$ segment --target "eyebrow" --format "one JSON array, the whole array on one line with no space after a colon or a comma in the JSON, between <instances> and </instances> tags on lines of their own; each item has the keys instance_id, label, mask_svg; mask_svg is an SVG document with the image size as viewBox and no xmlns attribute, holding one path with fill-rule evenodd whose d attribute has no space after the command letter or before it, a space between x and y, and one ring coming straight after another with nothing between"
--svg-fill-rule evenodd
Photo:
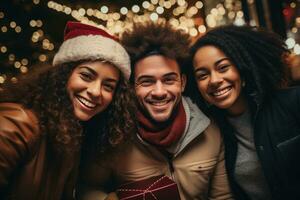
<instances>
[{"instance_id":1,"label":"eyebrow","mask_svg":"<svg viewBox=\"0 0 300 200\"><path fill-rule=\"evenodd\" d=\"M92 69L87 66L83 65L84 66L80 66L79 69L86 69L87 70L94 75L97 75L97 73Z\"/></svg>"},{"instance_id":2,"label":"eyebrow","mask_svg":"<svg viewBox=\"0 0 300 200\"><path fill-rule=\"evenodd\" d=\"M142 75L138 77L136 81L137 82L141 80L141 79L150 78L154 78L154 76L150 75ZM164 73L163 78L170 76L177 76L179 75L175 72L171 72L169 73L165 74Z\"/></svg>"},{"instance_id":3,"label":"eyebrow","mask_svg":"<svg viewBox=\"0 0 300 200\"><path fill-rule=\"evenodd\" d=\"M108 78L104 80L106 81L116 83L119 81L117 80L112 78Z\"/></svg>"},{"instance_id":4,"label":"eyebrow","mask_svg":"<svg viewBox=\"0 0 300 200\"><path fill-rule=\"evenodd\" d=\"M215 66L219 64L223 61L225 60L229 60L229 61L231 60L227 57L223 57L225 58L222 58L214 63ZM205 70L201 68L201 66L197 67L198 68L194 71L195 73L202 70Z\"/></svg>"},{"instance_id":5,"label":"eyebrow","mask_svg":"<svg viewBox=\"0 0 300 200\"><path fill-rule=\"evenodd\" d=\"M78 68L82 69L86 69L87 70L95 76L97 76L97 72L96 72L92 69L87 66L81 66ZM113 78L106 78L105 81L112 82L116 82L116 83L119 81Z\"/></svg>"},{"instance_id":6,"label":"eyebrow","mask_svg":"<svg viewBox=\"0 0 300 200\"><path fill-rule=\"evenodd\" d=\"M214 65L217 65L223 61L226 60L231 60L227 57L223 57L225 58L222 58L214 63L216 64Z\"/></svg>"}]
</instances>

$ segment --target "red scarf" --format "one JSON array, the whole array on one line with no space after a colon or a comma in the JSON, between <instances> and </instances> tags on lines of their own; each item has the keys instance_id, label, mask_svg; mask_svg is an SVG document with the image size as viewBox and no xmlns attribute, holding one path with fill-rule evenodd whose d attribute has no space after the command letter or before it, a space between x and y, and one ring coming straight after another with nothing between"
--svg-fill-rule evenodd
<instances>
[{"instance_id":1,"label":"red scarf","mask_svg":"<svg viewBox=\"0 0 300 200\"><path fill-rule=\"evenodd\" d=\"M146 141L154 145L161 147L168 147L178 141L184 132L186 123L186 116L182 102L182 101L178 104L177 108L170 118L170 119L165 122L161 123L162 122L156 122L152 120L149 120L149 117L145 116L142 112L138 111L137 115L139 124L138 129L139 135Z\"/></svg>"}]
</instances>

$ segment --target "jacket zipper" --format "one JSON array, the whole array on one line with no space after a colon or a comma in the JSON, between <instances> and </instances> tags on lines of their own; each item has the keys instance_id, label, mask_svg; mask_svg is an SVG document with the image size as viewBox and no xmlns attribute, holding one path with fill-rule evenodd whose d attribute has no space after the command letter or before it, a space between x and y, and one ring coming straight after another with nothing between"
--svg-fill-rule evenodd
<instances>
[{"instance_id":1,"label":"jacket zipper","mask_svg":"<svg viewBox=\"0 0 300 200\"><path fill-rule=\"evenodd\" d=\"M168 166L172 180L175 182L176 182L175 179L176 181L174 173L173 159L173 155L167 152L166 151L165 155L168 165Z\"/></svg>"},{"instance_id":2,"label":"jacket zipper","mask_svg":"<svg viewBox=\"0 0 300 200\"><path fill-rule=\"evenodd\" d=\"M174 171L174 167L171 159L167 159L168 161L169 170L171 175L172 180L176 182L175 180Z\"/></svg>"}]
</instances>

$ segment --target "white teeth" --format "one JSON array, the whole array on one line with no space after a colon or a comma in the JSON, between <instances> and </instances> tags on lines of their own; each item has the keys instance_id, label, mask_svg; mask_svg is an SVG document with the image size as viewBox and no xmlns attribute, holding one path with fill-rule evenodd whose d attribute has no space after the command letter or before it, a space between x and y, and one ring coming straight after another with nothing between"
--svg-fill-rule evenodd
<instances>
[{"instance_id":1,"label":"white teeth","mask_svg":"<svg viewBox=\"0 0 300 200\"><path fill-rule=\"evenodd\" d=\"M224 94L230 90L231 88L232 87L228 87L226 88L212 93L214 97L215 96L220 96Z\"/></svg>"},{"instance_id":2,"label":"white teeth","mask_svg":"<svg viewBox=\"0 0 300 200\"><path fill-rule=\"evenodd\" d=\"M96 106L97 105L81 97L77 97L78 100L84 105L89 108L95 108Z\"/></svg>"},{"instance_id":3,"label":"white teeth","mask_svg":"<svg viewBox=\"0 0 300 200\"><path fill-rule=\"evenodd\" d=\"M160 106L164 105L168 103L168 101L161 101L157 102L150 102L151 104L156 106Z\"/></svg>"}]
</instances>

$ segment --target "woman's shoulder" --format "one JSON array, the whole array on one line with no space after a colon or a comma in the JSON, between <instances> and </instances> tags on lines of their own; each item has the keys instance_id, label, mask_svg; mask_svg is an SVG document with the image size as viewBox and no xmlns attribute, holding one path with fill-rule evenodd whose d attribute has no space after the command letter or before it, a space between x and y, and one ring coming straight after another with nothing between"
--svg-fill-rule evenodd
<instances>
[{"instance_id":1,"label":"woman's shoulder","mask_svg":"<svg viewBox=\"0 0 300 200\"><path fill-rule=\"evenodd\" d=\"M3 134L8 133L21 134L18 136L21 136L27 138L27 140L35 139L39 137L40 136L39 125L38 119L35 113L31 110L26 108L22 105L17 103L13 103L7 102L9 103L0 103L0 133L3 137Z\"/></svg>"},{"instance_id":2,"label":"woman's shoulder","mask_svg":"<svg viewBox=\"0 0 300 200\"><path fill-rule=\"evenodd\" d=\"M280 101L286 101L292 103L291 101L294 101L299 102L300 100L300 86L295 86L291 87L288 87L283 89L277 90L275 94L276 98L276 99L280 99Z\"/></svg>"}]
</instances>

